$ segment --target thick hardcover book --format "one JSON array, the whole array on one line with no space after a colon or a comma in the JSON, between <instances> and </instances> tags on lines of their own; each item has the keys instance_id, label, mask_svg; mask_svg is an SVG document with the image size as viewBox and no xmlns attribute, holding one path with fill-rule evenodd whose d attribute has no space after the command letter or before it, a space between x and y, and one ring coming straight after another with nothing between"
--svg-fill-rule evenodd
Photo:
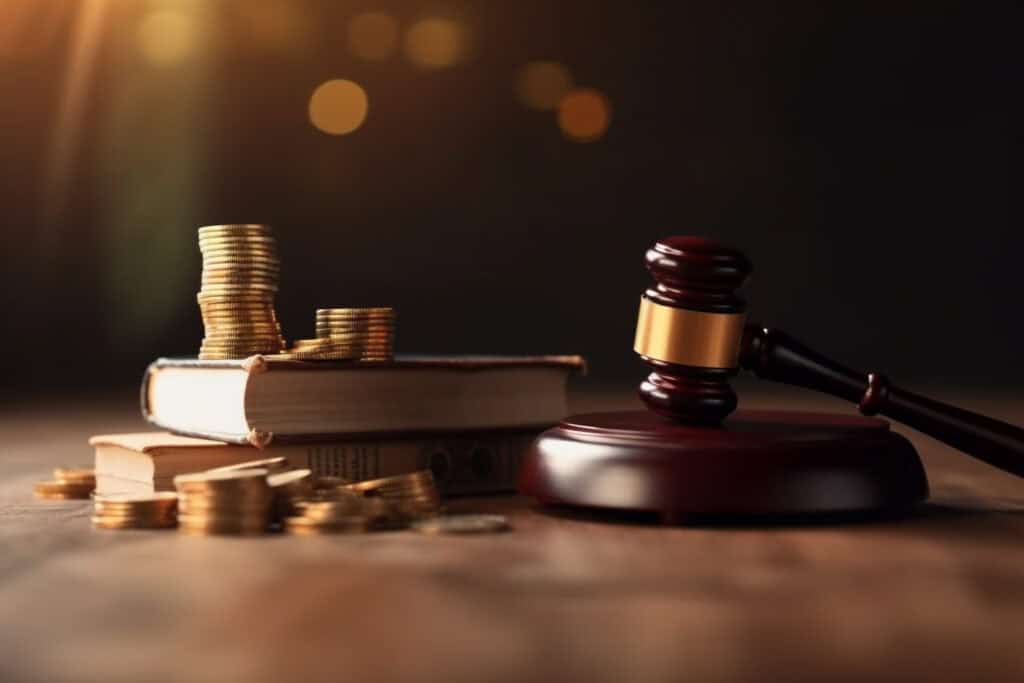
<instances>
[{"instance_id":1,"label":"thick hardcover book","mask_svg":"<svg viewBox=\"0 0 1024 683\"><path fill-rule=\"evenodd\" d=\"M147 369L142 386L142 413L153 424L168 431L226 442L265 447L273 443L304 441L329 441L357 434L421 435L436 432L543 427L556 423L566 415L566 381L569 374L584 370L584 361L578 356L498 357L476 356L400 356L388 363L314 362L278 360L270 356L255 356L239 361L157 360Z\"/></svg>"},{"instance_id":2,"label":"thick hardcover book","mask_svg":"<svg viewBox=\"0 0 1024 683\"><path fill-rule=\"evenodd\" d=\"M534 430L489 431L436 434L422 438L357 439L327 443L299 443L274 445L262 450L246 446L180 436L164 432L100 435L89 440L96 450L95 466L98 493L149 492L156 490L174 490L173 476L266 457L284 456L291 467L311 469L315 475L331 475L353 480L369 479L429 469L433 472L441 492L449 495L476 494L513 491L522 455L538 432Z\"/></svg>"}]
</instances>

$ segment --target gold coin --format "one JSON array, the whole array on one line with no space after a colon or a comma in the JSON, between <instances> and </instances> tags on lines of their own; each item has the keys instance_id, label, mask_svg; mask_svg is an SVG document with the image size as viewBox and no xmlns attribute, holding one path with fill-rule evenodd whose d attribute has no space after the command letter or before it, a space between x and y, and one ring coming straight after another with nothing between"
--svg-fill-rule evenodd
<instances>
[{"instance_id":1,"label":"gold coin","mask_svg":"<svg viewBox=\"0 0 1024 683\"><path fill-rule=\"evenodd\" d=\"M318 349L326 349L330 344L329 340L318 338L314 338L312 339L296 339L293 343L293 348Z\"/></svg>"},{"instance_id":2,"label":"gold coin","mask_svg":"<svg viewBox=\"0 0 1024 683\"><path fill-rule=\"evenodd\" d=\"M142 529L154 530L155 529L167 529L174 528L177 524L176 518L172 518L164 520L126 520L114 519L102 516L92 516L91 520L94 527L109 530Z\"/></svg>"},{"instance_id":3,"label":"gold coin","mask_svg":"<svg viewBox=\"0 0 1024 683\"><path fill-rule=\"evenodd\" d=\"M312 477L312 471L304 468L270 474L267 478L268 484L271 488L284 487L303 481L311 481Z\"/></svg>"},{"instance_id":4,"label":"gold coin","mask_svg":"<svg viewBox=\"0 0 1024 683\"><path fill-rule=\"evenodd\" d=\"M95 487L94 482L82 483L73 483L58 481L40 481L35 483L34 488L35 495L40 498L63 499L88 499Z\"/></svg>"},{"instance_id":5,"label":"gold coin","mask_svg":"<svg viewBox=\"0 0 1024 683\"><path fill-rule=\"evenodd\" d=\"M204 321L223 322L237 321L244 322L249 320L271 324L277 324L276 315L272 308L262 307L253 308L247 307L234 307L220 305L210 308L201 308L201 314Z\"/></svg>"},{"instance_id":6,"label":"gold coin","mask_svg":"<svg viewBox=\"0 0 1024 683\"><path fill-rule=\"evenodd\" d=\"M203 360L238 360L247 358L251 356L273 353L277 350L269 345L254 345L249 347L237 348L205 347L199 349L198 353Z\"/></svg>"},{"instance_id":7,"label":"gold coin","mask_svg":"<svg viewBox=\"0 0 1024 683\"><path fill-rule=\"evenodd\" d=\"M287 353L288 359L302 361L354 361L358 360L358 356L345 352L312 352L308 353L296 352Z\"/></svg>"},{"instance_id":8,"label":"gold coin","mask_svg":"<svg viewBox=\"0 0 1024 683\"><path fill-rule=\"evenodd\" d=\"M245 295L260 292L262 296L266 296L273 297L279 288L277 284L254 282L237 282L233 283L202 283L201 293L208 295Z\"/></svg>"},{"instance_id":9,"label":"gold coin","mask_svg":"<svg viewBox=\"0 0 1024 683\"><path fill-rule=\"evenodd\" d=\"M239 270L252 270L259 269L274 273L281 274L281 260L274 258L268 258L246 254L236 256L222 255L208 255L203 257L203 269L209 268Z\"/></svg>"},{"instance_id":10,"label":"gold coin","mask_svg":"<svg viewBox=\"0 0 1024 683\"><path fill-rule=\"evenodd\" d=\"M215 317L203 318L207 331L214 330L227 332L228 331L266 331L278 334L280 333L280 324L275 320L266 318L250 317L249 318L236 316L232 317Z\"/></svg>"},{"instance_id":11,"label":"gold coin","mask_svg":"<svg viewBox=\"0 0 1024 683\"><path fill-rule=\"evenodd\" d=\"M93 500L97 503L110 504L135 505L172 505L178 500L178 496L175 492L167 491L160 491L151 493L117 493L96 495Z\"/></svg>"},{"instance_id":12,"label":"gold coin","mask_svg":"<svg viewBox=\"0 0 1024 683\"><path fill-rule=\"evenodd\" d=\"M265 486L268 472L265 468L255 468L251 469L222 471L218 472L203 472L182 474L174 477L173 481L176 487L180 484L184 486L201 485L204 490L208 487L219 487L242 486L250 484L261 484Z\"/></svg>"},{"instance_id":13,"label":"gold coin","mask_svg":"<svg viewBox=\"0 0 1024 683\"><path fill-rule=\"evenodd\" d=\"M354 343L357 344L381 344L388 345L392 343L393 338L392 334L382 333L331 332L327 332L322 336L316 338L338 344Z\"/></svg>"},{"instance_id":14,"label":"gold coin","mask_svg":"<svg viewBox=\"0 0 1024 683\"><path fill-rule=\"evenodd\" d=\"M243 270L220 270L216 271L204 271L201 276L201 284L205 286L207 284L228 284L238 282L244 283L253 282L272 284L276 284L280 281L278 275L265 271Z\"/></svg>"},{"instance_id":15,"label":"gold coin","mask_svg":"<svg viewBox=\"0 0 1024 683\"><path fill-rule=\"evenodd\" d=\"M201 290L197 295L197 300L200 306L245 308L268 307L273 307L273 295L269 293L250 292L244 295L227 295L223 293L215 294Z\"/></svg>"},{"instance_id":16,"label":"gold coin","mask_svg":"<svg viewBox=\"0 0 1024 683\"><path fill-rule=\"evenodd\" d=\"M277 344L281 339L280 330L275 327L269 326L261 328L254 327L246 328L242 327L224 328L207 325L203 341L212 343L252 341L273 341Z\"/></svg>"},{"instance_id":17,"label":"gold coin","mask_svg":"<svg viewBox=\"0 0 1024 683\"><path fill-rule=\"evenodd\" d=\"M270 342L277 343L280 339L280 333L274 330L264 330L254 329L246 330L239 328L228 330L211 329L207 327L206 334L201 343L210 345L227 344L242 345L240 344Z\"/></svg>"},{"instance_id":18,"label":"gold coin","mask_svg":"<svg viewBox=\"0 0 1024 683\"><path fill-rule=\"evenodd\" d=\"M271 333L235 333L213 334L208 333L203 339L201 345L212 349L217 347L232 348L239 348L245 346L273 344L280 344L282 340L279 334Z\"/></svg>"},{"instance_id":19,"label":"gold coin","mask_svg":"<svg viewBox=\"0 0 1024 683\"><path fill-rule=\"evenodd\" d=\"M279 283L279 278L277 274L266 271L244 270L219 270L215 271L204 271L201 276L201 285L212 284L219 284L237 282L257 282L274 284Z\"/></svg>"},{"instance_id":20,"label":"gold coin","mask_svg":"<svg viewBox=\"0 0 1024 683\"><path fill-rule=\"evenodd\" d=\"M221 241L237 241L244 242L248 241L255 242L273 242L277 240L271 232L255 231L234 231L214 232L213 231L198 234L198 240L200 244L207 243L213 243Z\"/></svg>"},{"instance_id":21,"label":"gold coin","mask_svg":"<svg viewBox=\"0 0 1024 683\"><path fill-rule=\"evenodd\" d=\"M435 517L417 521L412 524L412 528L422 533L435 535L440 534L470 534L503 532L510 529L507 519L503 515L485 514L466 514Z\"/></svg>"},{"instance_id":22,"label":"gold coin","mask_svg":"<svg viewBox=\"0 0 1024 683\"><path fill-rule=\"evenodd\" d=\"M393 307L361 307L359 308L324 308L316 309L316 316L323 316L359 314L386 314L390 315L394 313Z\"/></svg>"},{"instance_id":23,"label":"gold coin","mask_svg":"<svg viewBox=\"0 0 1024 683\"><path fill-rule=\"evenodd\" d=\"M200 234L211 232L227 231L231 232L236 231L246 231L269 232L273 232L273 227L267 224L253 224L212 224L201 226L197 229Z\"/></svg>"},{"instance_id":24,"label":"gold coin","mask_svg":"<svg viewBox=\"0 0 1024 683\"><path fill-rule=\"evenodd\" d=\"M286 517L284 521L284 527L287 532L297 534L340 533L356 533L365 531L367 526L367 518L360 516L354 515L347 517L337 517L327 521L310 520L303 517L295 516Z\"/></svg>"},{"instance_id":25,"label":"gold coin","mask_svg":"<svg viewBox=\"0 0 1024 683\"><path fill-rule=\"evenodd\" d=\"M61 483L89 485L95 486L95 470L90 466L77 466L75 467L58 467L54 469L54 479Z\"/></svg>"},{"instance_id":26,"label":"gold coin","mask_svg":"<svg viewBox=\"0 0 1024 683\"><path fill-rule=\"evenodd\" d=\"M224 307L225 308L201 309L201 316L206 323L235 324L260 324L273 326L279 324L274 311L263 308L237 308L233 309Z\"/></svg>"}]
</instances>

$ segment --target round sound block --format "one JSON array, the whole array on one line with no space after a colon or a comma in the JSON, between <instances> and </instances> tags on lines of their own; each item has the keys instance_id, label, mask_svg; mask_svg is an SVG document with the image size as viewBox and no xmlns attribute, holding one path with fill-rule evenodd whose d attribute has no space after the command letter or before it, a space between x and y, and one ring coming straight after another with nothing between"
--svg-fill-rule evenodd
<instances>
[{"instance_id":1,"label":"round sound block","mask_svg":"<svg viewBox=\"0 0 1024 683\"><path fill-rule=\"evenodd\" d=\"M520 490L544 503L659 512L669 517L692 515L793 515L900 510L925 499L929 493L926 477L915 449L907 439L891 431L886 421L867 417L776 411L737 411L716 428L675 423L648 411L583 414L566 419L562 424L539 435L526 455L521 472Z\"/></svg>"}]
</instances>

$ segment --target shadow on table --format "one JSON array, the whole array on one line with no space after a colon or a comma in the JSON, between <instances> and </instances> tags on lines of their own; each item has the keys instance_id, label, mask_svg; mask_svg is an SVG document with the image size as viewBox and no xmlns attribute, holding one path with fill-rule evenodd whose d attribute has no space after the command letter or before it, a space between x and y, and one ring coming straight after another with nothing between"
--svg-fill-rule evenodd
<instances>
[{"instance_id":1,"label":"shadow on table","mask_svg":"<svg viewBox=\"0 0 1024 683\"><path fill-rule=\"evenodd\" d=\"M811 514L771 515L689 515L665 516L659 513L569 506L535 506L537 512L570 521L593 522L631 526L672 526L729 529L745 529L858 526L893 524L916 526L923 524L930 527L933 522L962 524L993 520L1024 519L1024 503L1001 500L959 501L926 502L904 509L863 512L830 512Z\"/></svg>"}]
</instances>

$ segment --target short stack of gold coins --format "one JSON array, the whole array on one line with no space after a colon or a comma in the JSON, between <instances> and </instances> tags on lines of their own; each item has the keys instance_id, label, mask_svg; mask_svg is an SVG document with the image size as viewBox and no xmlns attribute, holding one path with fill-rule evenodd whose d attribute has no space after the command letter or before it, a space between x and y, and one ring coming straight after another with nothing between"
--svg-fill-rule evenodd
<instances>
[{"instance_id":1,"label":"short stack of gold coins","mask_svg":"<svg viewBox=\"0 0 1024 683\"><path fill-rule=\"evenodd\" d=\"M199 353L200 360L242 358L255 354L275 354L285 346L274 308L274 298L277 292L280 265L272 229L266 225L235 224L199 227L199 245L203 258L202 285L197 297L205 328L205 335Z\"/></svg>"},{"instance_id":2,"label":"short stack of gold coins","mask_svg":"<svg viewBox=\"0 0 1024 683\"><path fill-rule=\"evenodd\" d=\"M91 520L95 527L106 529L155 529L172 528L177 525L177 494L173 492L156 492L149 494L112 494L94 497L94 513Z\"/></svg>"},{"instance_id":3,"label":"short stack of gold coins","mask_svg":"<svg viewBox=\"0 0 1024 683\"><path fill-rule=\"evenodd\" d=\"M180 475L173 478L178 494L178 522L180 531L195 535L222 534L260 534L266 531L270 523L273 500L273 495L267 480L268 471L264 468L254 468Z\"/></svg>"},{"instance_id":4,"label":"short stack of gold coins","mask_svg":"<svg viewBox=\"0 0 1024 683\"><path fill-rule=\"evenodd\" d=\"M323 478L313 483L315 488L311 497L292 501L294 512L284 519L284 530L298 534L348 533L379 530L406 528L411 522L438 514L441 508L439 495L430 470L360 482L352 483Z\"/></svg>"},{"instance_id":5,"label":"short stack of gold coins","mask_svg":"<svg viewBox=\"0 0 1024 683\"><path fill-rule=\"evenodd\" d=\"M88 466L78 467L56 467L53 472L54 479L50 481L42 481L35 483L34 492L37 498L55 500L80 499L88 499L93 492L96 484L94 469Z\"/></svg>"},{"instance_id":6,"label":"short stack of gold coins","mask_svg":"<svg viewBox=\"0 0 1024 683\"><path fill-rule=\"evenodd\" d=\"M423 470L413 473L357 482L345 485L346 489L360 494L369 499L377 498L392 504L396 507L399 513L410 520L438 514L441 509L440 497L431 470Z\"/></svg>"},{"instance_id":7,"label":"short stack of gold coins","mask_svg":"<svg viewBox=\"0 0 1024 683\"><path fill-rule=\"evenodd\" d=\"M295 505L297 501L309 499L313 496L312 477L311 469L294 469L268 475L267 480L273 496L273 502L271 514L272 522L278 525L282 523L287 516L294 514L296 510Z\"/></svg>"},{"instance_id":8,"label":"short stack of gold coins","mask_svg":"<svg viewBox=\"0 0 1024 683\"><path fill-rule=\"evenodd\" d=\"M287 353L288 357L299 360L358 360L362 362L389 361L393 359L395 319L394 309L388 307L371 308L340 308L320 309L316 310L316 338L296 340Z\"/></svg>"},{"instance_id":9,"label":"short stack of gold coins","mask_svg":"<svg viewBox=\"0 0 1024 683\"><path fill-rule=\"evenodd\" d=\"M339 488L328 489L318 488L312 496L293 500L291 513L285 517L283 525L285 530L294 534L307 535L333 533L359 533L367 530L369 521L364 509L364 499L356 493Z\"/></svg>"}]
</instances>

